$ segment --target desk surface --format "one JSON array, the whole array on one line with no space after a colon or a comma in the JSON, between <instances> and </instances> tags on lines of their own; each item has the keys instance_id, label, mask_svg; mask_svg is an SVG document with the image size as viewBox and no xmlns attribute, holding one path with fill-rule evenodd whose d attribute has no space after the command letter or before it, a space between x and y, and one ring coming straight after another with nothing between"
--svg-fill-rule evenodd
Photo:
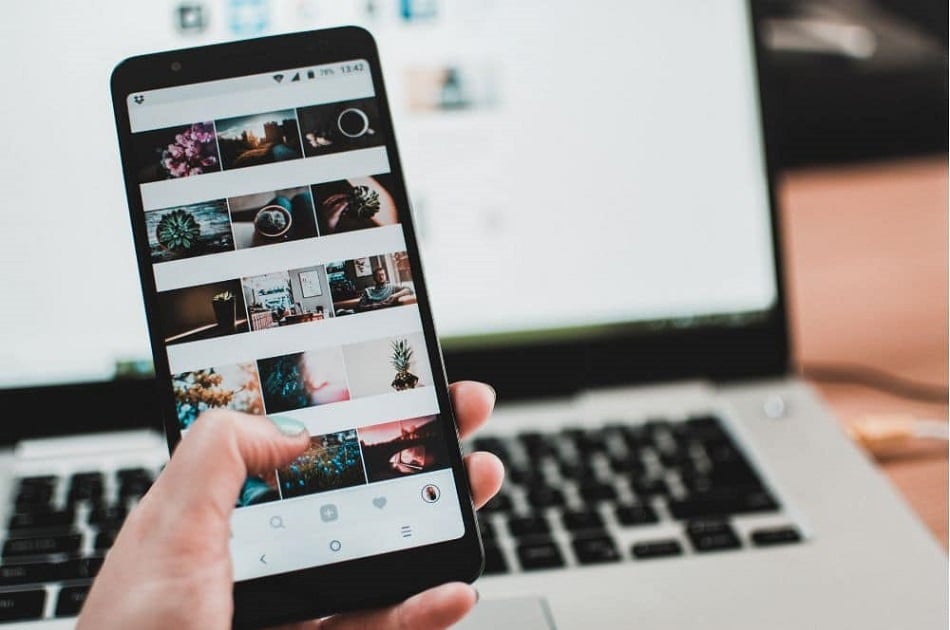
<instances>
[{"instance_id":1,"label":"desk surface","mask_svg":"<svg viewBox=\"0 0 950 630\"><path fill-rule=\"evenodd\" d=\"M948 377L948 163L945 156L888 163L794 171L781 178L779 190L794 356L798 365L846 362L877 368L907 379L946 386ZM919 440L899 455L880 460L880 467L943 546L948 548L948 444ZM843 423L859 422L869 414L897 412L947 421L948 402L932 403L909 400L863 385L815 383Z\"/></svg>"}]
</instances>

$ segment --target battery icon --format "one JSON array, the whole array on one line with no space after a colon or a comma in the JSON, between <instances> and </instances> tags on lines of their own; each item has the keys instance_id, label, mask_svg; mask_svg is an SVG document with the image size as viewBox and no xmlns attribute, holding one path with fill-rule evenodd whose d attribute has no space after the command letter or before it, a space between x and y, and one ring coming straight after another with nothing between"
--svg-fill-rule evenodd
<instances>
[{"instance_id":1,"label":"battery icon","mask_svg":"<svg viewBox=\"0 0 950 630\"><path fill-rule=\"evenodd\" d=\"M315 72L312 70L308 70L307 73L307 79L314 79L315 77Z\"/></svg>"}]
</instances>

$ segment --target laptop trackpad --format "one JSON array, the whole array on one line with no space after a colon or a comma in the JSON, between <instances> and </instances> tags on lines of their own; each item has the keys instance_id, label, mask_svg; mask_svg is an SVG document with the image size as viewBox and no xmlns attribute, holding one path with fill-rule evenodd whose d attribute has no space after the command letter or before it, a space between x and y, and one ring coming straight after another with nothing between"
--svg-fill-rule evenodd
<instances>
[{"instance_id":1,"label":"laptop trackpad","mask_svg":"<svg viewBox=\"0 0 950 630\"><path fill-rule=\"evenodd\" d=\"M483 630L487 628L517 628L521 630L556 630L546 603L542 597L520 597L516 598L483 599L479 601L470 613L458 624L453 626L454 630Z\"/></svg>"}]
</instances>

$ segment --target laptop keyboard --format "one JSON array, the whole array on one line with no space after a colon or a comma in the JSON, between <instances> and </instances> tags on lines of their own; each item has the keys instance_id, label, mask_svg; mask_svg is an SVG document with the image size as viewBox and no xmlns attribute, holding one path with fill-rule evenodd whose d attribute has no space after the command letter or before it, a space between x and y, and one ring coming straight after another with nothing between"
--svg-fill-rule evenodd
<instances>
[{"instance_id":1,"label":"laptop keyboard","mask_svg":"<svg viewBox=\"0 0 950 630\"><path fill-rule=\"evenodd\" d=\"M93 579L102 565L105 552L111 547L118 530L129 511L150 486L157 471L144 468L126 468L114 472L80 471L68 476L47 475L26 477L15 480L11 499L13 503L0 563L0 622L18 621L55 617L72 617L77 616Z\"/></svg>"},{"instance_id":2,"label":"laptop keyboard","mask_svg":"<svg viewBox=\"0 0 950 630\"><path fill-rule=\"evenodd\" d=\"M490 450L503 460L507 474L503 490L478 513L486 551L485 575L492 575L627 561L639 561L800 542L802 534L784 515L775 493L766 485L716 416L704 416L682 421L655 420L642 424L607 424L600 428L521 433L515 436L481 436L464 445L466 450ZM0 560L0 622L76 616L126 515L150 486L158 470L138 467L105 472L86 469L67 476L45 475L15 479L11 510ZM738 532L734 520L748 515L774 515L769 524Z\"/></svg>"},{"instance_id":3,"label":"laptop keyboard","mask_svg":"<svg viewBox=\"0 0 950 630\"><path fill-rule=\"evenodd\" d=\"M607 424L599 428L579 428L548 432L527 432L512 436L483 436L472 440L465 450L489 450L503 460L507 473L503 490L478 513L486 551L486 575L691 555L799 542L802 538L798 528L783 515L776 493L768 487L718 418L710 415L680 421L654 420L640 424ZM744 517L748 520L740 532L735 521Z\"/></svg>"}]
</instances>

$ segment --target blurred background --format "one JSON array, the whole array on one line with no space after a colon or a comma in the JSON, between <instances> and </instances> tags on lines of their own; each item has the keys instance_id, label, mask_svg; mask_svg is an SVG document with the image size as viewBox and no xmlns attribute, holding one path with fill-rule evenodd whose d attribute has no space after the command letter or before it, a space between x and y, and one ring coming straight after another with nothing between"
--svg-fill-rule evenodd
<instances>
[{"instance_id":1,"label":"blurred background","mask_svg":"<svg viewBox=\"0 0 950 630\"><path fill-rule=\"evenodd\" d=\"M435 268L453 258L438 245L450 242L430 213L432 207L445 207L450 189L505 177L488 168L505 137L505 100L532 70L521 64L503 43L505 23L544 14L543 3L526 2L520 14L498 0L160 0L88 4L36 0L5 5L0 30L0 68L9 88L3 106L7 150L0 154L0 169L6 181L6 212L0 213L0 325L6 333L0 346L0 384L108 376L115 370L148 370L149 354L116 150L107 79L120 58L150 51L345 24L369 27L379 41L404 163L426 256ZM775 123L770 140L781 171L947 155L947 3L926 0L757 0L762 11L758 27L766 44L763 79ZM501 200L487 200L483 228L498 232L506 210ZM430 185L433 171L454 163L459 177L449 186ZM610 2L581 14L593 21L610 16ZM455 313L442 313L443 332L451 336ZM570 24L554 24L557 36L571 37ZM551 131L570 145L569 129Z\"/></svg>"}]
</instances>

